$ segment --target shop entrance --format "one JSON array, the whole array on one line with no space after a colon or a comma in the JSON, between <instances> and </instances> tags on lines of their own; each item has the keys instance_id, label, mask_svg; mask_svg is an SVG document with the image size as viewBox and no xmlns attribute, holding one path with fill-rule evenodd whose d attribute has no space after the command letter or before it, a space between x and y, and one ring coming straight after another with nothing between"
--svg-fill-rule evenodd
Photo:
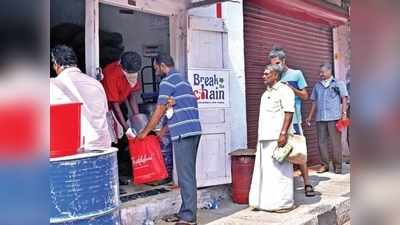
<instances>
[{"instance_id":1,"label":"shop entrance","mask_svg":"<svg viewBox=\"0 0 400 225\"><path fill-rule=\"evenodd\" d=\"M158 96L158 91L160 78L156 76L152 65L155 57L160 54L170 54L169 17L142 12L132 9L101 3L99 6L99 61L100 67L104 69L109 64L118 61L122 52L127 51L133 51L138 53L142 59L142 67L138 75L138 80L141 81L141 89L140 93L136 95L136 99L139 104L139 109L140 113L146 115L148 119L154 110ZM124 200L129 198L132 194L139 193L143 194L150 193L165 192L172 180L172 147L168 144L168 140L163 140L166 142L162 150L165 159L166 165L170 170L171 175L168 179L158 183L139 186L132 185L130 181L135 174L132 174L132 166L126 138L118 143L119 153L119 162L120 188L128 193L122 194ZM126 118L130 118L132 114L130 107L125 107L124 113Z\"/></svg>"}]
</instances>

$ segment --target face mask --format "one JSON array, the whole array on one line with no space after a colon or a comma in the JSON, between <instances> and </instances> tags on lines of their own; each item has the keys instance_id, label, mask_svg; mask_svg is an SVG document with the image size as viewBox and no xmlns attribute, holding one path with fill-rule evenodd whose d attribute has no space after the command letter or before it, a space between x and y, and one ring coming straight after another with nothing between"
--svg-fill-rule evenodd
<instances>
[{"instance_id":1,"label":"face mask","mask_svg":"<svg viewBox=\"0 0 400 225\"><path fill-rule=\"evenodd\" d=\"M329 86L331 83L333 79L333 77L330 78L326 80L322 80L321 82L322 84L325 88L329 87Z\"/></svg>"},{"instance_id":2,"label":"face mask","mask_svg":"<svg viewBox=\"0 0 400 225\"><path fill-rule=\"evenodd\" d=\"M136 85L138 77L138 73L124 73L128 81L132 87Z\"/></svg>"},{"instance_id":3,"label":"face mask","mask_svg":"<svg viewBox=\"0 0 400 225\"><path fill-rule=\"evenodd\" d=\"M167 109L166 113L166 117L169 119L171 119L174 113L173 107L171 107Z\"/></svg>"}]
</instances>

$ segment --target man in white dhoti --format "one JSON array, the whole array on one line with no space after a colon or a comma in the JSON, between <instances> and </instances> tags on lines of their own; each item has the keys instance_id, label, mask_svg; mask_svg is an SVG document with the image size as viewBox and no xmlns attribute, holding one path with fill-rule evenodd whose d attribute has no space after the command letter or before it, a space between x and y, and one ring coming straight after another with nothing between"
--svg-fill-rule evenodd
<instances>
[{"instance_id":1,"label":"man in white dhoti","mask_svg":"<svg viewBox=\"0 0 400 225\"><path fill-rule=\"evenodd\" d=\"M286 145L288 137L288 132L291 132L291 125L293 114L295 110L294 93L292 89L285 84L279 81L284 69L281 65L268 65L264 71L263 78L267 88L261 99L259 119L257 152L249 198L249 206L259 209L269 211L280 211L290 209L294 206L293 171L293 165L286 160L281 163L272 158L273 151L278 148Z\"/></svg>"}]
</instances>

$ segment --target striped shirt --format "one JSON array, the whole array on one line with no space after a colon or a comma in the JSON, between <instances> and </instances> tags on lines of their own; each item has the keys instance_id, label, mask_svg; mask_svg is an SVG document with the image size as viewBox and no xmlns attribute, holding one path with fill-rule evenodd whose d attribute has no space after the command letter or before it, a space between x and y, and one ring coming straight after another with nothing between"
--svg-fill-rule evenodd
<instances>
[{"instance_id":1,"label":"striped shirt","mask_svg":"<svg viewBox=\"0 0 400 225\"><path fill-rule=\"evenodd\" d=\"M162 105L167 104L168 97L173 97L177 103L173 107L174 111L173 118L167 119L167 123L171 136L172 141L191 136L201 135L201 126L199 118L199 114L197 100L193 92L193 90L189 82L178 72L174 70L171 70L166 77L162 80L160 84L159 95L157 104Z\"/></svg>"}]
</instances>

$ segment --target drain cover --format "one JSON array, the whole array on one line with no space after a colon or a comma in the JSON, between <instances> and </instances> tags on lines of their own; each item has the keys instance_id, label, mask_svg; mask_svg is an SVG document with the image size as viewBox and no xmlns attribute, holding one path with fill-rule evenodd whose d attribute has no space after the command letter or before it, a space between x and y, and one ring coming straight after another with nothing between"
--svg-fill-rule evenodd
<instances>
[{"instance_id":1,"label":"drain cover","mask_svg":"<svg viewBox=\"0 0 400 225\"><path fill-rule=\"evenodd\" d=\"M152 196L163 193L169 192L171 191L164 188L158 188L160 189L155 189L138 193L134 193L134 194L127 195L120 197L120 199L122 203L141 198L145 198L151 196Z\"/></svg>"}]
</instances>

